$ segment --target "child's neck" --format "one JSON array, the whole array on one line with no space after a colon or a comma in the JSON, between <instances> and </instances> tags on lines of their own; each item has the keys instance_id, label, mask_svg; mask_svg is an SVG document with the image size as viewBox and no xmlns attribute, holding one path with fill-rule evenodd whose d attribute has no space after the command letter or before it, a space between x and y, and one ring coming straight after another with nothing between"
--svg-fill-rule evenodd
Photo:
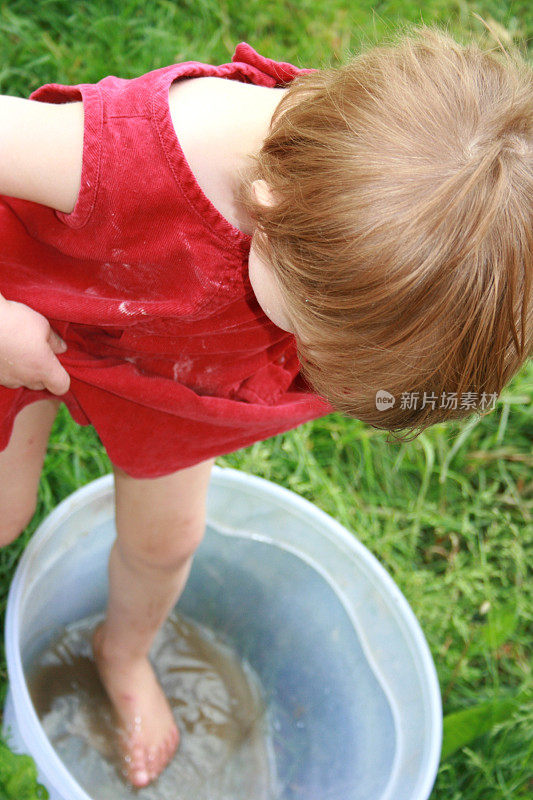
<instances>
[{"instance_id":1,"label":"child's neck","mask_svg":"<svg viewBox=\"0 0 533 800\"><path fill-rule=\"evenodd\" d=\"M253 232L253 223L237 200L238 190L242 176L250 165L250 156L257 154L269 129L271 118L286 90L263 87L215 77L204 77L178 81L172 85L169 94L170 111L177 136L189 165L201 189L225 218L233 225L250 236Z\"/></svg>"}]
</instances>

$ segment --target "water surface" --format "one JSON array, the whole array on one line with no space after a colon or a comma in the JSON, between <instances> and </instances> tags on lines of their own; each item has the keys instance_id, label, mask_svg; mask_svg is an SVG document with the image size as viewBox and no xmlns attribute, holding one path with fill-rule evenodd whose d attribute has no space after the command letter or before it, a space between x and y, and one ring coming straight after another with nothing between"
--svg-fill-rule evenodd
<instances>
[{"instance_id":1,"label":"water surface","mask_svg":"<svg viewBox=\"0 0 533 800\"><path fill-rule=\"evenodd\" d=\"M26 675L30 695L45 732L62 761L86 792L97 800L129 800L133 797L154 800L272 800L274 783L269 728L259 680L247 662L241 660L232 649L209 629L174 611L158 633L151 652L151 659L171 707L182 738L177 754L156 782L140 790L127 784L121 774L120 761L115 748L116 731L111 707L97 673L90 646L91 633L102 617L93 616L67 626L53 643L37 656Z\"/></svg>"}]
</instances>

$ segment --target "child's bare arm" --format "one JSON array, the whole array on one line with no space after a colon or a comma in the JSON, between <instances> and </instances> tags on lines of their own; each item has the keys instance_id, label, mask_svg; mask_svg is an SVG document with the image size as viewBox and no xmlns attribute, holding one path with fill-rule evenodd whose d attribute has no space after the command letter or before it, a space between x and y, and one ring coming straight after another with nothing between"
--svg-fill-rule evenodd
<instances>
[{"instance_id":1,"label":"child's bare arm","mask_svg":"<svg viewBox=\"0 0 533 800\"><path fill-rule=\"evenodd\" d=\"M80 189L83 146L83 105L82 101L62 104L45 103L0 94L0 194L36 202L69 214L73 209Z\"/></svg>"},{"instance_id":2,"label":"child's bare arm","mask_svg":"<svg viewBox=\"0 0 533 800\"><path fill-rule=\"evenodd\" d=\"M80 189L83 145L83 103L77 102L59 105L37 102L9 96L0 96L0 194L36 202L67 213L73 210ZM26 387L33 390L46 389L59 396L69 390L70 377L55 355L65 351L65 345L45 317L22 303L5 299L0 293L0 384L9 388ZM0 257L3 246L0 239Z\"/></svg>"}]
</instances>

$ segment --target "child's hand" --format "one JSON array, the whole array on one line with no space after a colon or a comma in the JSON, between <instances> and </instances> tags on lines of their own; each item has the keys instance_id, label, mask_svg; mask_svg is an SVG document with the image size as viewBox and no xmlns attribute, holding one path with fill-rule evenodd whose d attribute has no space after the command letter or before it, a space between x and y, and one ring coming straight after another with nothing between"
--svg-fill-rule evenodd
<instances>
[{"instance_id":1,"label":"child's hand","mask_svg":"<svg viewBox=\"0 0 533 800\"><path fill-rule=\"evenodd\" d=\"M33 390L46 389L56 395L62 395L68 391L70 384L70 377L54 354L63 353L68 348L56 332L52 330L48 321L44 316L21 303L7 300L0 295L0 385L10 388L26 387Z\"/></svg>"}]
</instances>

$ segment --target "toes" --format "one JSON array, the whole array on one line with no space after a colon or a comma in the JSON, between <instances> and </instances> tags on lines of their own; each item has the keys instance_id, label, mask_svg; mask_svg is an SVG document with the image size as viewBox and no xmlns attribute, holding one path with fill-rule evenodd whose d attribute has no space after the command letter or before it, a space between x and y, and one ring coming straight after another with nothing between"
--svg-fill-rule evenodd
<instances>
[{"instance_id":1,"label":"toes","mask_svg":"<svg viewBox=\"0 0 533 800\"><path fill-rule=\"evenodd\" d=\"M160 758L158 758L159 748L155 747L150 747L147 752L146 765L149 776L149 780L152 781L156 779L166 764L166 762L162 763Z\"/></svg>"},{"instance_id":2,"label":"toes","mask_svg":"<svg viewBox=\"0 0 533 800\"><path fill-rule=\"evenodd\" d=\"M179 741L179 732L177 728L173 728L159 746L146 747L140 742L135 743L125 737L122 739L124 750L124 765L123 774L134 787L141 788L146 786L157 778L169 762L176 751Z\"/></svg>"},{"instance_id":3,"label":"toes","mask_svg":"<svg viewBox=\"0 0 533 800\"><path fill-rule=\"evenodd\" d=\"M124 756L124 773L126 778L136 787L142 787L148 784L150 780L150 775L146 765L145 750L141 744L136 744L129 747Z\"/></svg>"},{"instance_id":4,"label":"toes","mask_svg":"<svg viewBox=\"0 0 533 800\"><path fill-rule=\"evenodd\" d=\"M130 782L133 786L137 788L141 788L146 786L150 783L153 778L147 770L143 769L139 769L129 774L128 778Z\"/></svg>"},{"instance_id":5,"label":"toes","mask_svg":"<svg viewBox=\"0 0 533 800\"><path fill-rule=\"evenodd\" d=\"M157 778L167 765L176 751L179 738L178 730L173 730L160 746L150 753L148 757L148 766L152 781Z\"/></svg>"},{"instance_id":6,"label":"toes","mask_svg":"<svg viewBox=\"0 0 533 800\"><path fill-rule=\"evenodd\" d=\"M150 772L142 762L135 763L128 755L124 759L122 773L125 779L132 785L137 788L143 787L150 783L153 778Z\"/></svg>"}]
</instances>

